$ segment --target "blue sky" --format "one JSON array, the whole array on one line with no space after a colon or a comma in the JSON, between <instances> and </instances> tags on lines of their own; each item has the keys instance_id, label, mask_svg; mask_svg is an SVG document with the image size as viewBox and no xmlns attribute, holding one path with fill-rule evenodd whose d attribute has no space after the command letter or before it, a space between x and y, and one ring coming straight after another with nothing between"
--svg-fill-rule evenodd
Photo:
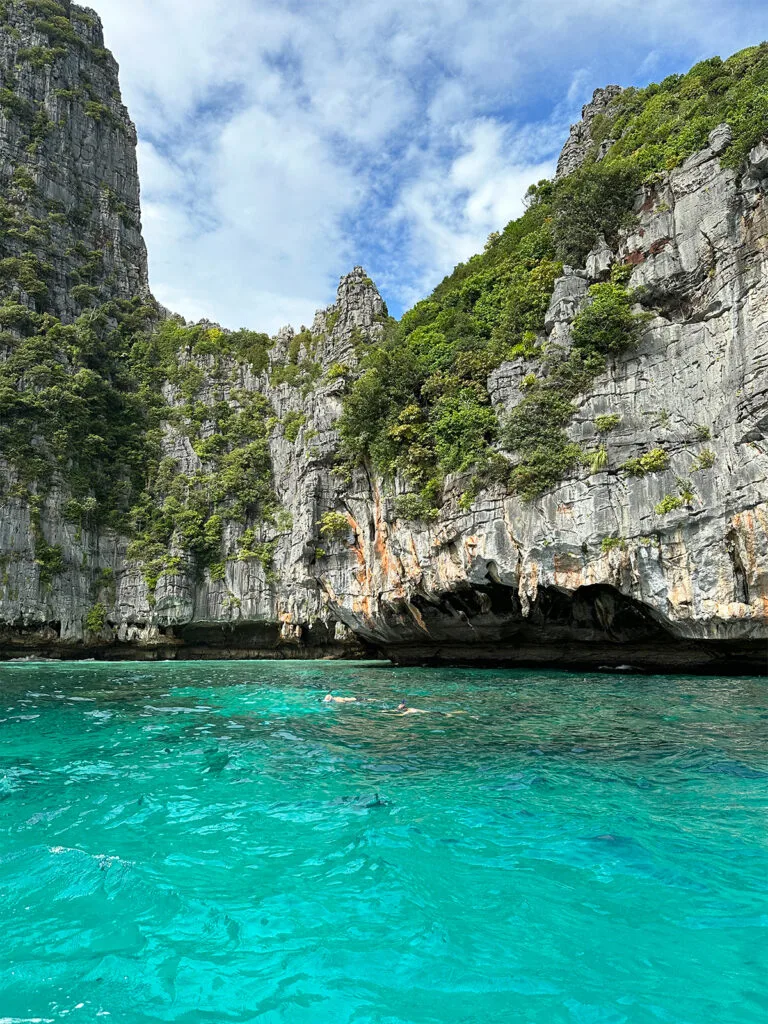
<instances>
[{"instance_id":1,"label":"blue sky","mask_svg":"<svg viewBox=\"0 0 768 1024\"><path fill-rule=\"evenodd\" d=\"M105 26L106 42L120 62L123 96L138 127L145 234L149 248L151 285L160 302L190 319L211 318L227 326L273 331L285 323L310 323L315 309L333 301L339 277L357 263L366 266L396 316L430 291L455 264L482 249L488 234L519 214L528 184L550 174L570 125L598 85L645 85L717 53L723 56L768 37L768 0L538 0L181 0L94 0Z\"/></svg>"}]
</instances>

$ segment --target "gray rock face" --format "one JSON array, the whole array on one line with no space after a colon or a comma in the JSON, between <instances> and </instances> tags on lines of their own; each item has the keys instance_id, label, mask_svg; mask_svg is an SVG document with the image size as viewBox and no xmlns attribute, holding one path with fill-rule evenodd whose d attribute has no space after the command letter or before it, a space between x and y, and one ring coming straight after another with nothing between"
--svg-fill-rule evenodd
<instances>
[{"instance_id":1,"label":"gray rock face","mask_svg":"<svg viewBox=\"0 0 768 1024\"><path fill-rule=\"evenodd\" d=\"M616 85L609 86L595 90L592 101L583 107L581 120L571 127L570 136L564 147L558 162L556 175L557 179L567 176L582 165L594 143L592 129L596 118L606 113L615 99L623 91L621 87ZM607 144L598 155L603 156L607 148Z\"/></svg>"},{"instance_id":2,"label":"gray rock face","mask_svg":"<svg viewBox=\"0 0 768 1024\"><path fill-rule=\"evenodd\" d=\"M0 590L0 656L35 651L51 656L99 654L114 657L259 657L356 656L368 650L333 613L318 574L340 556L339 552L319 553L330 546L320 535L319 523L324 513L344 506L346 488L332 472L339 441L335 426L341 413L345 374L354 370L367 345L381 337L387 317L385 304L363 269L358 267L340 281L337 303L316 315L312 336L320 342L310 355L319 363L320 377L311 390L285 383L274 384L272 369L283 364L294 333L290 327L280 331L270 354L271 366L261 374L231 359L185 356L207 374L199 401L238 403L237 392L256 392L268 398L276 423L269 440L277 496L286 514L277 526L263 526L257 541L276 545L270 572L257 559L241 560L236 556L244 525L227 523L222 554L226 562L224 579L199 578L183 570L162 576L151 598L139 565L127 558L128 540L107 531L81 532L64 521L65 490L54 487L41 510L41 528L46 544L61 547L65 569L51 580L44 580L36 556L35 533L27 505L20 500L0 500L0 567L5 573ZM162 456L173 459L182 473L193 475L203 467L187 436L175 426L165 424ZM96 602L108 609L106 628L101 636L90 635L84 624ZM295 438L287 437L283 423L292 415L301 425ZM171 406L182 406L183 399L170 384L164 393ZM12 468L0 464L0 477L12 488ZM300 351L300 361L311 353Z\"/></svg>"},{"instance_id":3,"label":"gray rock face","mask_svg":"<svg viewBox=\"0 0 768 1024\"><path fill-rule=\"evenodd\" d=\"M44 308L69 321L100 300L149 296L146 249L141 233L135 128L120 100L117 63L104 46L102 27L94 12L67 2L60 2L62 26L52 25L50 14L21 3L8 7L0 25L0 78L9 95L0 106L0 186L18 235L4 232L0 245L4 258L33 252L51 268ZM27 304L35 308L34 299L26 297Z\"/></svg>"},{"instance_id":4,"label":"gray rock face","mask_svg":"<svg viewBox=\"0 0 768 1024\"><path fill-rule=\"evenodd\" d=\"M592 281L598 282L607 280L610 276L611 268L615 261L615 255L608 245L604 237L600 236L597 244L587 257L586 262L586 269L587 277Z\"/></svg>"},{"instance_id":5,"label":"gray rock face","mask_svg":"<svg viewBox=\"0 0 768 1024\"><path fill-rule=\"evenodd\" d=\"M751 167L758 177L764 176L768 171L768 142L764 141L751 151L749 159Z\"/></svg>"},{"instance_id":6,"label":"gray rock face","mask_svg":"<svg viewBox=\"0 0 768 1024\"><path fill-rule=\"evenodd\" d=\"M570 348L570 324L582 307L588 295L589 281L585 272L574 271L571 267L565 266L562 277L556 281L551 301L545 317L545 327L550 342L566 349Z\"/></svg>"},{"instance_id":7,"label":"gray rock face","mask_svg":"<svg viewBox=\"0 0 768 1024\"><path fill-rule=\"evenodd\" d=\"M255 542L273 545L271 572L257 559L235 557L245 526L226 522L221 554L224 571L200 577L181 567L161 576L152 600L139 566L128 558L128 540L109 531L76 527L64 519L65 488L54 486L36 514L16 496L14 470L0 462L0 657L28 652L113 657L269 657L346 656L377 649L401 661L515 661L700 668L763 667L768 619L768 149L758 145L743 176L719 166L724 133L716 131L707 148L637 197L637 224L613 250L601 242L582 269L567 269L555 287L542 341L568 348L572 323L594 282L605 279L613 262L633 264L632 282L655 312L634 352L614 362L581 399L569 433L587 449L606 446L605 467L576 471L552 492L529 505L495 485L466 505L467 479L449 478L439 519L426 525L397 518L395 496L407 490L404 480L384 481L367 467L345 480L334 471L345 380L386 327L386 306L361 267L342 279L335 304L316 315L311 332L302 332L298 357L316 367L312 387L283 382L272 372L298 344L292 328L279 332L263 374L228 358L184 355L205 373L200 402L237 404L239 392L264 394L273 412L269 443L277 495L285 514L259 527ZM24 164L37 182L36 211L53 197L68 211L54 225L57 309L67 318L79 312L72 298L72 239L103 246L115 296L146 293L146 261L141 241L132 126L115 98L116 68L99 50L100 28L73 7L75 29L88 46L25 78L23 95L53 113L67 103L67 120L30 154L15 115L0 115L0 170ZM487 382L494 407L502 419L522 400L529 365L520 360L500 365ZM558 173L573 171L591 145L590 126L619 90L599 90L565 148ZM178 425L167 423L163 438L164 454L190 475L204 464ZM87 75L114 116L107 124L94 119L82 103L56 96L56 89L85 82ZM620 470L625 461L657 448L667 451L670 468L638 479ZM47 576L35 552L40 542L61 547L63 571ZM2 69L16 63L21 40L3 34ZM118 196L136 227L100 197L102 181ZM319 523L329 511L349 527L323 536ZM85 627L96 602L107 610L103 628ZM94 201L80 221L67 220L85 192ZM18 27L25 42L40 42L28 17ZM614 416L612 432L599 435L596 420ZM183 401L169 383L165 396L173 406Z\"/></svg>"},{"instance_id":8,"label":"gray rock face","mask_svg":"<svg viewBox=\"0 0 768 1024\"><path fill-rule=\"evenodd\" d=\"M350 503L357 530L353 561L367 567L363 580L337 566L325 583L337 613L349 627L404 660L551 660L721 667L751 649L751 666L764 669L768 621L768 221L764 191L743 188L736 172L721 168L711 148L691 159L638 199L638 226L623 237L611 260L594 260L591 277L598 279L613 260L635 265L631 285L643 289L659 310L633 354L616 362L582 399L570 435L587 446L605 443L609 462L598 474L585 470L530 506L502 492L484 492L468 512L459 507L460 490L450 494L437 524L382 523L380 482L360 490ZM570 271L557 283L546 321L549 340L564 338L590 284L587 273ZM628 459L660 447L669 454L669 469L636 480L618 469ZM489 381L494 400L509 410L520 400L515 364L504 364ZM693 494L666 514L657 511L666 497L679 495L682 481ZM618 427L603 439L596 434L596 418L618 415ZM759 148L749 174L765 174Z\"/></svg>"},{"instance_id":9,"label":"gray rock face","mask_svg":"<svg viewBox=\"0 0 768 1024\"><path fill-rule=\"evenodd\" d=\"M710 134L708 140L710 150L714 155L719 156L726 150L733 140L733 132L728 124L721 124L714 129Z\"/></svg>"},{"instance_id":10,"label":"gray rock face","mask_svg":"<svg viewBox=\"0 0 768 1024\"><path fill-rule=\"evenodd\" d=\"M519 404L523 397L522 385L526 376L530 371L528 362L521 358L511 361L505 362L490 374L488 380L488 389L492 403L497 412L506 414Z\"/></svg>"}]
</instances>

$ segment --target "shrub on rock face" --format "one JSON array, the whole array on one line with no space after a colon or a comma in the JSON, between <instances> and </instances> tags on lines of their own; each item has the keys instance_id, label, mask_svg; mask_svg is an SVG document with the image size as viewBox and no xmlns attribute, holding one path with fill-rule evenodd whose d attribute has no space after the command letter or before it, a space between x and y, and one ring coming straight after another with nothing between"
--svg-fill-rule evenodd
<instances>
[{"instance_id":1,"label":"shrub on rock face","mask_svg":"<svg viewBox=\"0 0 768 1024\"><path fill-rule=\"evenodd\" d=\"M585 350L593 350L605 355L620 355L635 343L639 328L645 319L645 315L632 313L632 296L623 286L613 283L603 283L590 287L590 301L574 320L572 327L572 337L576 347Z\"/></svg>"},{"instance_id":2,"label":"shrub on rock face","mask_svg":"<svg viewBox=\"0 0 768 1024\"><path fill-rule=\"evenodd\" d=\"M288 412L283 420L283 426L284 434L287 440L292 443L296 441L303 426L304 426L308 418L302 412Z\"/></svg>"},{"instance_id":3,"label":"shrub on rock face","mask_svg":"<svg viewBox=\"0 0 768 1024\"><path fill-rule=\"evenodd\" d=\"M592 473L597 473L605 469L608 464L608 453L606 447L602 446L585 456L586 462L589 466Z\"/></svg>"},{"instance_id":4,"label":"shrub on rock face","mask_svg":"<svg viewBox=\"0 0 768 1024\"><path fill-rule=\"evenodd\" d=\"M558 437L553 444L539 446L527 453L521 463L513 469L510 478L510 486L524 501L529 502L557 486L566 474L582 464L583 452L579 445L568 441L563 432L562 437Z\"/></svg>"},{"instance_id":5,"label":"shrub on rock face","mask_svg":"<svg viewBox=\"0 0 768 1024\"><path fill-rule=\"evenodd\" d=\"M717 458L715 452L709 448L703 450L695 461L693 469L695 473L712 468L715 464Z\"/></svg>"},{"instance_id":6,"label":"shrub on rock face","mask_svg":"<svg viewBox=\"0 0 768 1024\"><path fill-rule=\"evenodd\" d=\"M595 422L595 426L598 433L603 434L611 432L617 428L621 422L621 416L617 414L609 414L596 417Z\"/></svg>"},{"instance_id":7,"label":"shrub on rock face","mask_svg":"<svg viewBox=\"0 0 768 1024\"><path fill-rule=\"evenodd\" d=\"M431 502L429 493L400 495L395 502L395 514L398 519L414 522L431 522L438 518L440 509Z\"/></svg>"},{"instance_id":8,"label":"shrub on rock face","mask_svg":"<svg viewBox=\"0 0 768 1024\"><path fill-rule=\"evenodd\" d=\"M451 471L463 471L469 469L477 462L478 456L489 438L495 438L498 427L495 413L491 405L482 405L472 393L459 392L453 395L443 395L434 407L432 431L434 446L440 465Z\"/></svg>"},{"instance_id":9,"label":"shrub on rock face","mask_svg":"<svg viewBox=\"0 0 768 1024\"><path fill-rule=\"evenodd\" d=\"M640 478L652 473L661 472L667 470L670 464L669 456L664 449L656 448L638 457L627 460L621 468L631 476Z\"/></svg>"},{"instance_id":10,"label":"shrub on rock face","mask_svg":"<svg viewBox=\"0 0 768 1024\"><path fill-rule=\"evenodd\" d=\"M96 635L100 634L104 627L106 622L107 614L105 607L101 604L95 604L88 613L85 619L85 628L87 633L91 635Z\"/></svg>"},{"instance_id":11,"label":"shrub on rock face","mask_svg":"<svg viewBox=\"0 0 768 1024\"><path fill-rule=\"evenodd\" d=\"M587 256L601 234L611 246L615 243L620 229L632 223L632 206L636 192L642 181L642 174L636 166L624 164L614 165L589 163L558 183L554 190L554 236L557 255L563 262L575 266L583 266Z\"/></svg>"},{"instance_id":12,"label":"shrub on rock face","mask_svg":"<svg viewBox=\"0 0 768 1024\"><path fill-rule=\"evenodd\" d=\"M350 524L347 516L340 512L336 511L329 511L323 515L318 524L321 536L331 539L342 540L350 533Z\"/></svg>"},{"instance_id":13,"label":"shrub on rock face","mask_svg":"<svg viewBox=\"0 0 768 1024\"><path fill-rule=\"evenodd\" d=\"M664 516L683 507L684 501L682 497L667 495L662 500L655 508L655 513L659 516Z\"/></svg>"}]
</instances>

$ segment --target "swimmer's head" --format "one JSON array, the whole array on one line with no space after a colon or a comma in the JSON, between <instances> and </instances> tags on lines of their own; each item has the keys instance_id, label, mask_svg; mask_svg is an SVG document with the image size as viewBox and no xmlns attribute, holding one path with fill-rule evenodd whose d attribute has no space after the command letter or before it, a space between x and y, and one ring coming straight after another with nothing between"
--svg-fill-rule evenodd
<instances>
[{"instance_id":1,"label":"swimmer's head","mask_svg":"<svg viewBox=\"0 0 768 1024\"><path fill-rule=\"evenodd\" d=\"M324 698L324 703L329 703L333 701L334 699L331 693L328 693Z\"/></svg>"},{"instance_id":2,"label":"swimmer's head","mask_svg":"<svg viewBox=\"0 0 768 1024\"><path fill-rule=\"evenodd\" d=\"M407 700L403 699L400 704L398 708L398 710L407 710L408 706Z\"/></svg>"}]
</instances>

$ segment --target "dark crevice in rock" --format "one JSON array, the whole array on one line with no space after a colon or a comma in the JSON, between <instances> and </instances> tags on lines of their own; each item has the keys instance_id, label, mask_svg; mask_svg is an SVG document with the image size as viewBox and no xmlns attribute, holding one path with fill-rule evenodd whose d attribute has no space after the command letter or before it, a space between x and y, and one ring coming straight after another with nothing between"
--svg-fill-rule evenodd
<instances>
[{"instance_id":1,"label":"dark crevice in rock","mask_svg":"<svg viewBox=\"0 0 768 1024\"><path fill-rule=\"evenodd\" d=\"M394 638L380 644L381 653L399 664L472 664L478 666L545 666L580 669L635 667L640 670L726 673L748 671L759 675L767 670L765 643L745 641L737 643L681 640L664 627L651 610L607 585L584 586L572 595L553 587L541 590L528 618L522 618L518 597L511 588L496 586L467 592L443 594L438 602L420 597L412 599L428 632L416 634L404 621L390 618L389 629L398 626L404 642Z\"/></svg>"},{"instance_id":2,"label":"dark crevice in rock","mask_svg":"<svg viewBox=\"0 0 768 1024\"><path fill-rule=\"evenodd\" d=\"M750 602L750 592L747 574L738 549L738 537L733 533L729 533L727 540L727 547L730 557L733 569L734 577L734 592L736 601L748 605Z\"/></svg>"}]
</instances>

